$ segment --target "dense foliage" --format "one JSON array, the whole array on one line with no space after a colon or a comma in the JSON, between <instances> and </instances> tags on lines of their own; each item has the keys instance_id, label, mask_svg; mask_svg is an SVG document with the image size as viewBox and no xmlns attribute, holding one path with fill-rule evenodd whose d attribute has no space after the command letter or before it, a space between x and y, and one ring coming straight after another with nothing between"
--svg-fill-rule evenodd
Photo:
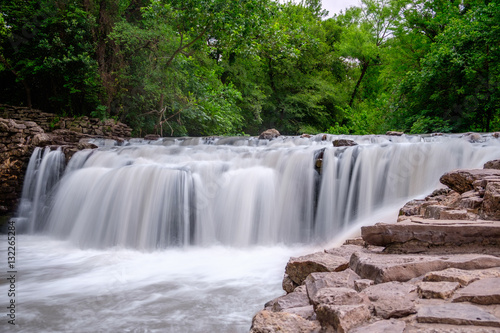
<instances>
[{"instance_id":1,"label":"dense foliage","mask_svg":"<svg viewBox=\"0 0 500 333\"><path fill-rule=\"evenodd\" d=\"M89 116L118 119L132 126L136 136L154 132L164 136L199 135L254 135L263 129L273 127L286 134L327 132L349 134L383 133L388 130L400 130L413 133L436 132L494 131L500 129L500 1L456 0L362 0L361 5L329 18L319 0L284 1L259 0L0 0L0 103L24 105L67 116Z\"/></svg>"}]
</instances>

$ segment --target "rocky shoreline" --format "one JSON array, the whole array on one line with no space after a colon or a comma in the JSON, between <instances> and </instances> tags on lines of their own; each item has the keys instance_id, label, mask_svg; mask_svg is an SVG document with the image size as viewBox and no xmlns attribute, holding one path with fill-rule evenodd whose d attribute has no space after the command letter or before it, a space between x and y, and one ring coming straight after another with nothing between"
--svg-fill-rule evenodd
<instances>
[{"instance_id":1,"label":"rocky shoreline","mask_svg":"<svg viewBox=\"0 0 500 333\"><path fill-rule=\"evenodd\" d=\"M456 170L443 175L441 182L448 187L435 191L425 199L409 201L401 210L397 222L392 224L383 223L361 228L361 237L347 240L342 246L291 259L286 265L283 287L287 294L266 303L263 310L254 315L250 333L269 333L276 332L303 333L312 332L321 333L433 332L437 333L500 332L500 169L500 160L487 162L484 169Z\"/></svg>"},{"instance_id":2,"label":"rocky shoreline","mask_svg":"<svg viewBox=\"0 0 500 333\"><path fill-rule=\"evenodd\" d=\"M102 121L98 119L85 117L76 118L68 117L59 117L53 114L43 112L39 110L22 107L17 107L0 104L0 215L9 216L16 208L20 199L26 169L31 155L36 147L47 147L52 150L59 149L65 154L67 161L78 150L98 148L87 141L98 138L111 139L121 142L130 137L132 131L127 125L110 119Z\"/></svg>"}]
</instances>

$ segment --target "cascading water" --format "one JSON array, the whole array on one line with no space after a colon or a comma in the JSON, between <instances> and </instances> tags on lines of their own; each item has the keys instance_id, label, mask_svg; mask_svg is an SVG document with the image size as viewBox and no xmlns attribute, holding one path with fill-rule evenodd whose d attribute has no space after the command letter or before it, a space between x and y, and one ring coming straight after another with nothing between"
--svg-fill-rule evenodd
<instances>
[{"instance_id":1,"label":"cascading water","mask_svg":"<svg viewBox=\"0 0 500 333\"><path fill-rule=\"evenodd\" d=\"M97 150L77 152L63 173L61 151L35 150L28 169L18 220L19 229L27 230L20 266L24 265L26 311L26 332L37 326L37 331L76 331L241 332L247 331L253 314L262 307L264 302L280 294L280 279L288 257L332 241L347 228L382 211L394 214L394 205L400 206L408 199L430 193L438 184L439 177L445 172L455 168L482 166L486 161L500 157L499 141L486 134L481 143L471 143L455 135L446 137L390 137L378 136L350 137L360 144L352 147L331 147L332 136L323 142L320 135L311 139L287 138L270 141L243 138L166 140L147 144L141 141L118 147L105 146ZM78 315L81 311L93 311L94 320ZM322 163L315 162L322 155Z\"/></svg>"}]
</instances>

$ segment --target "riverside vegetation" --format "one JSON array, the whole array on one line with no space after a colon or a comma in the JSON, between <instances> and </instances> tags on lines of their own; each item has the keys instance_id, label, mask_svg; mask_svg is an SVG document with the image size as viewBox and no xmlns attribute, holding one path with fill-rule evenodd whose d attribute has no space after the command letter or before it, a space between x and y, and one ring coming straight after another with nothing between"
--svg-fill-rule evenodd
<instances>
[{"instance_id":1,"label":"riverside vegetation","mask_svg":"<svg viewBox=\"0 0 500 333\"><path fill-rule=\"evenodd\" d=\"M500 90L499 82L500 66L500 6L497 0L362 0L359 5L330 18L319 0L282 1L262 0L233 1L229 0L30 0L24 1L0 0L0 103L33 107L59 116L113 118L133 127L133 136L156 134L163 136L257 134L264 128L275 128L283 134L319 133L352 134L384 133L388 130L398 130L406 133L492 131L499 130Z\"/></svg>"}]
</instances>

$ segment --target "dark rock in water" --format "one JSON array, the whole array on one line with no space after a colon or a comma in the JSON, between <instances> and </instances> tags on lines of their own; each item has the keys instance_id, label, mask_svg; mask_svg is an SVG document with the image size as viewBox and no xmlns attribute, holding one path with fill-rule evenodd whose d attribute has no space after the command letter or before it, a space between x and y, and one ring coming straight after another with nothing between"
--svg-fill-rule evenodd
<instances>
[{"instance_id":1,"label":"dark rock in water","mask_svg":"<svg viewBox=\"0 0 500 333\"><path fill-rule=\"evenodd\" d=\"M259 139L263 139L270 140L274 139L280 136L280 134L278 130L274 129L268 129L260 134Z\"/></svg>"},{"instance_id":2,"label":"dark rock in water","mask_svg":"<svg viewBox=\"0 0 500 333\"><path fill-rule=\"evenodd\" d=\"M467 132L469 133L465 133L462 137L470 142L478 142L482 140L482 136L480 134L471 132Z\"/></svg>"},{"instance_id":3,"label":"dark rock in water","mask_svg":"<svg viewBox=\"0 0 500 333\"><path fill-rule=\"evenodd\" d=\"M485 163L483 167L485 169L499 169L500 171L500 160L493 160Z\"/></svg>"},{"instance_id":4,"label":"dark rock in water","mask_svg":"<svg viewBox=\"0 0 500 333\"><path fill-rule=\"evenodd\" d=\"M334 140L333 142L333 146L336 147L351 146L355 146L358 144L352 140L342 139L338 139L340 140Z\"/></svg>"},{"instance_id":5,"label":"dark rock in water","mask_svg":"<svg viewBox=\"0 0 500 333\"><path fill-rule=\"evenodd\" d=\"M149 134L144 137L144 140L155 141L159 139L160 139L160 135L154 134Z\"/></svg>"},{"instance_id":6,"label":"dark rock in water","mask_svg":"<svg viewBox=\"0 0 500 333\"><path fill-rule=\"evenodd\" d=\"M388 131L387 130L386 135L391 136L401 136L405 133L404 132L394 131Z\"/></svg>"}]
</instances>

